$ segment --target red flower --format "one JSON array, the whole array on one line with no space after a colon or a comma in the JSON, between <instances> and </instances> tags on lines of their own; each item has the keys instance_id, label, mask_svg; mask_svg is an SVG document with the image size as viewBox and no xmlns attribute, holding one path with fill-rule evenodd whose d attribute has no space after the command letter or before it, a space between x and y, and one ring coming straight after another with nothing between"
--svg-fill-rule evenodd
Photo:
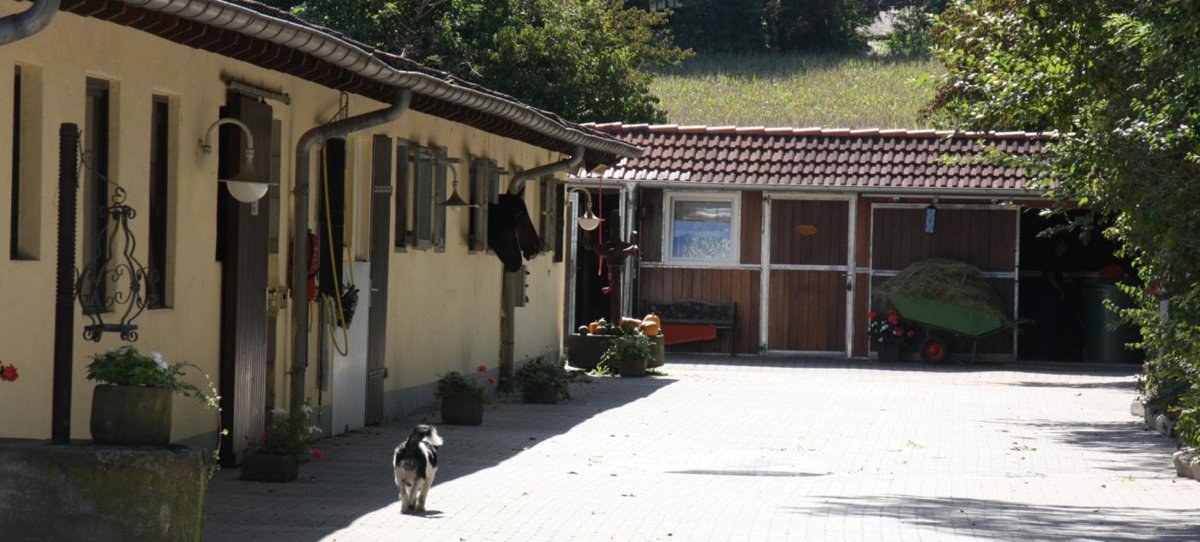
<instances>
[{"instance_id":1,"label":"red flower","mask_svg":"<svg viewBox=\"0 0 1200 542\"><path fill-rule=\"evenodd\" d=\"M259 439L262 443L266 443L268 440L268 433L265 431L261 431Z\"/></svg>"},{"instance_id":2,"label":"red flower","mask_svg":"<svg viewBox=\"0 0 1200 542\"><path fill-rule=\"evenodd\" d=\"M907 337L911 338L915 336L915 331L913 330L909 330L907 333Z\"/></svg>"},{"instance_id":3,"label":"red flower","mask_svg":"<svg viewBox=\"0 0 1200 542\"><path fill-rule=\"evenodd\" d=\"M0 369L0 380L9 381L9 382L17 380L19 377L17 369L14 365L8 365L6 366L2 366L2 369Z\"/></svg>"},{"instance_id":4,"label":"red flower","mask_svg":"<svg viewBox=\"0 0 1200 542\"><path fill-rule=\"evenodd\" d=\"M900 337L904 335L904 330L901 328L896 328L893 332L894 336Z\"/></svg>"},{"instance_id":5,"label":"red flower","mask_svg":"<svg viewBox=\"0 0 1200 542\"><path fill-rule=\"evenodd\" d=\"M890 311L887 319L890 324L895 325L899 324L899 315L894 311Z\"/></svg>"},{"instance_id":6,"label":"red flower","mask_svg":"<svg viewBox=\"0 0 1200 542\"><path fill-rule=\"evenodd\" d=\"M492 385L496 385L498 380L494 377L490 376L487 378L487 382Z\"/></svg>"},{"instance_id":7,"label":"red flower","mask_svg":"<svg viewBox=\"0 0 1200 542\"><path fill-rule=\"evenodd\" d=\"M322 450L316 448L312 448L310 452L313 458L320 460L324 459L324 454Z\"/></svg>"},{"instance_id":8,"label":"red flower","mask_svg":"<svg viewBox=\"0 0 1200 542\"><path fill-rule=\"evenodd\" d=\"M874 320L878 317L878 313L875 311L869 311L867 315L869 320Z\"/></svg>"},{"instance_id":9,"label":"red flower","mask_svg":"<svg viewBox=\"0 0 1200 542\"><path fill-rule=\"evenodd\" d=\"M487 372L488 369L486 365L485 365L480 364L477 368L477 372Z\"/></svg>"}]
</instances>

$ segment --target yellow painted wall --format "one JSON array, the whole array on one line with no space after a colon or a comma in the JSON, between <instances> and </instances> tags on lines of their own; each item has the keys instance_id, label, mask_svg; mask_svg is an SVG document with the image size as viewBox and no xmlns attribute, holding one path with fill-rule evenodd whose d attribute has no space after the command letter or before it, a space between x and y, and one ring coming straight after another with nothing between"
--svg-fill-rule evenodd
<instances>
[{"instance_id":1,"label":"yellow painted wall","mask_svg":"<svg viewBox=\"0 0 1200 542\"><path fill-rule=\"evenodd\" d=\"M111 81L114 131L111 176L129 191L128 203L142 212L132 225L138 240L147 240L150 101L153 94L171 95L174 112L171 249L173 264L171 308L148 311L140 318L139 350L161 351L169 361L188 360L218 378L220 266L215 260L216 155L202 155L198 143L225 101L225 78L291 95L292 105L270 102L283 127L281 246L272 268L286 274L292 206L290 189L295 142L311 127L330 120L339 107L339 93L296 78L176 44L111 23L60 13L44 32L0 48L0 246L0 362L18 366L21 380L0 384L0 438L49 438L50 426L56 213L57 135L60 122L83 123L85 78L94 77ZM501 266L495 255L466 253L467 213L448 212L446 253L413 251L392 254L387 358L391 376L386 382L388 391L430 383L437 373L495 364L499 358ZM517 164L527 169L561 158L555 153L411 111L390 125L355 134L351 139L351 197L360 198L362 219L348 226L355 254L367 256L370 135L382 133L424 144L447 146L451 157L489 156L508 169ZM40 158L31 170L40 170L40 260L12 261L7 256L9 234L13 65L31 66L41 81ZM518 309L517 360L558 350L563 267L545 254L531 262L530 306ZM76 305L72 438L90 439L87 426L93 384L84 378L89 355L123 343L107 337L99 345L81 339L84 320ZM181 439L215 430L216 414L182 398L175 402L173 439ZM278 406L288 405L291 300L279 315L275 380ZM317 327L313 325L306 395L317 399ZM352 116L386 105L353 95L349 103ZM537 224L538 192L531 182L526 200ZM28 5L1 0L0 16L24 10ZM458 176L461 190L468 186L466 159Z\"/></svg>"}]
</instances>

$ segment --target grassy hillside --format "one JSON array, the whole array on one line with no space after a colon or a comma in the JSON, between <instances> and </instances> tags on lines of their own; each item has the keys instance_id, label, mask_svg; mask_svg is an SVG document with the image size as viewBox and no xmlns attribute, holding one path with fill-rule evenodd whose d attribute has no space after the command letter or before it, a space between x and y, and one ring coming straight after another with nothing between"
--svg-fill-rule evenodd
<instances>
[{"instance_id":1,"label":"grassy hillside","mask_svg":"<svg viewBox=\"0 0 1200 542\"><path fill-rule=\"evenodd\" d=\"M929 125L918 120L918 112L933 96L933 83L930 76L941 69L936 62L928 59L898 60L864 57L817 55L710 55L686 60L682 66L661 74L652 85L652 91L660 97L670 123L718 125L865 128L921 128Z\"/></svg>"}]
</instances>

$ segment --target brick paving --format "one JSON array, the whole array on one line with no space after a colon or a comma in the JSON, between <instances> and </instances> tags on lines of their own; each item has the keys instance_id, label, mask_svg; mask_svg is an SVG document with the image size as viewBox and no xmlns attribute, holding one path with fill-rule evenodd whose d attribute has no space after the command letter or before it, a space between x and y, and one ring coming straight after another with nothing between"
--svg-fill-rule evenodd
<instances>
[{"instance_id":1,"label":"brick paving","mask_svg":"<svg viewBox=\"0 0 1200 542\"><path fill-rule=\"evenodd\" d=\"M502 402L488 409L482 427L443 426L442 465L424 516L401 515L390 470L390 451L416 422L438 420L434 412L319 442L327 459L305 463L297 483L271 484L238 481L235 468L218 473L207 500L206 540L218 541L515 541L936 540L1200 540L1200 483L1174 476L1171 441L1145 430L1128 409L1135 395L1133 369L1085 370L1064 366L983 365L960 367L743 358L671 358L662 377L643 379L602 378L573 389L575 400L560 405L530 405Z\"/></svg>"}]
</instances>

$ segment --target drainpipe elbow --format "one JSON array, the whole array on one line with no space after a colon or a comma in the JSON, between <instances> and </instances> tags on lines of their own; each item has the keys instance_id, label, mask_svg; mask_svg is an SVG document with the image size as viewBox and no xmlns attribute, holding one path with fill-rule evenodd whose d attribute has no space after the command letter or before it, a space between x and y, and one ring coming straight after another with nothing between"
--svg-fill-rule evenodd
<instances>
[{"instance_id":1,"label":"drainpipe elbow","mask_svg":"<svg viewBox=\"0 0 1200 542\"><path fill-rule=\"evenodd\" d=\"M37 0L30 8L23 12L5 17L0 19L0 46L20 40L33 35L45 28L59 11L60 0Z\"/></svg>"}]
</instances>

